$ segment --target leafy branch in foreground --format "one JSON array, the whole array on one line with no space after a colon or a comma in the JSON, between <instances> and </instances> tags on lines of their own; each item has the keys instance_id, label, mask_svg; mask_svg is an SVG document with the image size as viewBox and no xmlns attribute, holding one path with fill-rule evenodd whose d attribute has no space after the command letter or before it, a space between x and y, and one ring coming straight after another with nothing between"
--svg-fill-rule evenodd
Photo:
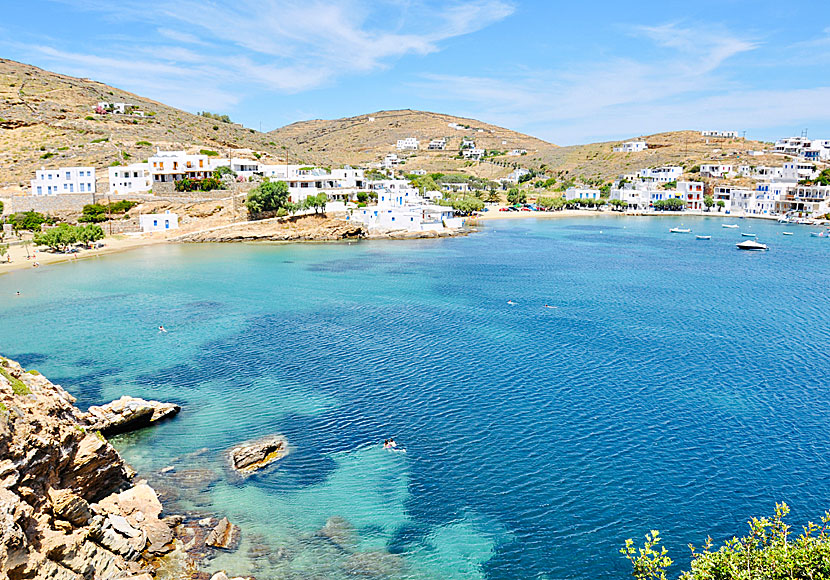
<instances>
[{"instance_id":1,"label":"leafy branch in foreground","mask_svg":"<svg viewBox=\"0 0 830 580\"><path fill-rule=\"evenodd\" d=\"M700 551L690 545L692 556L690 570L681 572L679 580L817 580L830 578L830 512L825 512L819 525L809 521L803 532L795 538L791 538L791 527L783 521L790 511L786 503L776 504L774 517L753 518L748 522L750 531L746 537L733 537L713 552L713 540L708 537ZM660 545L659 531L652 531L646 535L643 548L635 548L632 539L626 540L625 545L620 551L633 565L632 575L638 580L665 580L667 570L672 564L665 547Z\"/></svg>"}]
</instances>

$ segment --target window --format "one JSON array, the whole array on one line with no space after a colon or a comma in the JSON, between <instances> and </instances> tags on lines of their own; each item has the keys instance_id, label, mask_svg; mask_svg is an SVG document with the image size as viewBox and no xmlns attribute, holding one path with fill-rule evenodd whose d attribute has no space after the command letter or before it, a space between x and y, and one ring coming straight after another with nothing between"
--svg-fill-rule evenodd
<instances>
[{"instance_id":1,"label":"window","mask_svg":"<svg viewBox=\"0 0 830 580\"><path fill-rule=\"evenodd\" d=\"M70 173L68 170L65 174L65 177L68 181L70 178Z\"/></svg>"},{"instance_id":2,"label":"window","mask_svg":"<svg viewBox=\"0 0 830 580\"><path fill-rule=\"evenodd\" d=\"M67 190L68 186L66 183L63 185L63 189L66 190Z\"/></svg>"},{"instance_id":3,"label":"window","mask_svg":"<svg viewBox=\"0 0 830 580\"><path fill-rule=\"evenodd\" d=\"M52 174L50 173L47 174L49 180L53 179L52 178Z\"/></svg>"},{"instance_id":4,"label":"window","mask_svg":"<svg viewBox=\"0 0 830 580\"><path fill-rule=\"evenodd\" d=\"M153 225L155 228L158 224L158 221L157 220L153 220Z\"/></svg>"},{"instance_id":5,"label":"window","mask_svg":"<svg viewBox=\"0 0 830 580\"><path fill-rule=\"evenodd\" d=\"M38 195L42 195L42 186L37 186L37 193Z\"/></svg>"},{"instance_id":6,"label":"window","mask_svg":"<svg viewBox=\"0 0 830 580\"><path fill-rule=\"evenodd\" d=\"M70 192L74 192L74 184L69 184L69 190Z\"/></svg>"},{"instance_id":7,"label":"window","mask_svg":"<svg viewBox=\"0 0 830 580\"><path fill-rule=\"evenodd\" d=\"M80 183L80 192L84 192L84 183Z\"/></svg>"}]
</instances>

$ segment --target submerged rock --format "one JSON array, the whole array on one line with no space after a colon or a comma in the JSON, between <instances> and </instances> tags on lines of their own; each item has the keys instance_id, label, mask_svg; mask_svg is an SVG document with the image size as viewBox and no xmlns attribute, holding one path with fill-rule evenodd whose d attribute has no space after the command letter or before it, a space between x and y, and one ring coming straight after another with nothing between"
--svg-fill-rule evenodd
<instances>
[{"instance_id":1,"label":"submerged rock","mask_svg":"<svg viewBox=\"0 0 830 580\"><path fill-rule=\"evenodd\" d=\"M401 556L384 551L373 551L369 552L358 552L351 554L343 566L343 571L348 575L372 578L385 578L394 576L399 574L403 567L403 560Z\"/></svg>"},{"instance_id":2,"label":"submerged rock","mask_svg":"<svg viewBox=\"0 0 830 580\"><path fill-rule=\"evenodd\" d=\"M105 405L90 407L85 417L90 429L97 430L106 435L110 435L132 431L158 422L176 415L181 410L180 406L173 403L164 403L157 401L150 401L125 395L118 399Z\"/></svg>"},{"instance_id":3,"label":"submerged rock","mask_svg":"<svg viewBox=\"0 0 830 580\"><path fill-rule=\"evenodd\" d=\"M335 516L328 519L324 527L319 530L316 535L326 539L339 548L346 551L353 550L357 543L357 536L354 527L345 519L339 516Z\"/></svg>"},{"instance_id":4,"label":"submerged rock","mask_svg":"<svg viewBox=\"0 0 830 580\"><path fill-rule=\"evenodd\" d=\"M230 449L227 454L231 468L238 473L245 475L255 472L280 459L288 454L288 447L286 439L280 435L272 435L261 439L242 443Z\"/></svg>"}]
</instances>

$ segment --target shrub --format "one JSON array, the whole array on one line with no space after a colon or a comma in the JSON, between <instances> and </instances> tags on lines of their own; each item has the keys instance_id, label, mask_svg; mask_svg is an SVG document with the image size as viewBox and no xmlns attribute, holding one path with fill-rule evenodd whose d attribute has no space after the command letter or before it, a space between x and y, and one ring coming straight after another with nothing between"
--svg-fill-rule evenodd
<instances>
[{"instance_id":1,"label":"shrub","mask_svg":"<svg viewBox=\"0 0 830 580\"><path fill-rule=\"evenodd\" d=\"M218 152L212 150L202 149L199 152L200 154L208 156L218 156Z\"/></svg>"},{"instance_id":2,"label":"shrub","mask_svg":"<svg viewBox=\"0 0 830 580\"><path fill-rule=\"evenodd\" d=\"M32 211L20 213L10 215L7 221L9 222L15 230L26 230L34 232L40 230L43 223L52 223L52 219L40 213Z\"/></svg>"},{"instance_id":3,"label":"shrub","mask_svg":"<svg viewBox=\"0 0 830 580\"><path fill-rule=\"evenodd\" d=\"M136 142L136 146L143 146L150 147L153 145L150 142L143 140L140 141Z\"/></svg>"},{"instance_id":4,"label":"shrub","mask_svg":"<svg viewBox=\"0 0 830 580\"><path fill-rule=\"evenodd\" d=\"M6 369L0 366L0 375L4 376L8 380L12 387L13 393L16 395L26 395L31 394L31 391L27 385L17 378L12 376Z\"/></svg>"},{"instance_id":5,"label":"shrub","mask_svg":"<svg viewBox=\"0 0 830 580\"><path fill-rule=\"evenodd\" d=\"M288 187L286 183L281 181L275 182L266 182L261 184L252 190L249 194L246 203L247 209L252 216L257 216L267 212L275 212L282 208L288 209Z\"/></svg>"},{"instance_id":6,"label":"shrub","mask_svg":"<svg viewBox=\"0 0 830 580\"><path fill-rule=\"evenodd\" d=\"M221 115L205 111L201 111L203 112L196 113L200 116L211 119L219 121L226 123L233 123L228 115ZM219 129L216 126L215 129Z\"/></svg>"},{"instance_id":7,"label":"shrub","mask_svg":"<svg viewBox=\"0 0 830 580\"><path fill-rule=\"evenodd\" d=\"M52 152L48 152L40 156L41 159L48 159L57 155L57 154Z\"/></svg>"},{"instance_id":8,"label":"shrub","mask_svg":"<svg viewBox=\"0 0 830 580\"><path fill-rule=\"evenodd\" d=\"M106 137L102 137L104 138L100 138L94 139L90 142L92 143L97 143L108 142L110 138Z\"/></svg>"},{"instance_id":9,"label":"shrub","mask_svg":"<svg viewBox=\"0 0 830 580\"><path fill-rule=\"evenodd\" d=\"M69 149L70 148L66 146L62 146L57 148L58 151L65 151Z\"/></svg>"},{"instance_id":10,"label":"shrub","mask_svg":"<svg viewBox=\"0 0 830 580\"><path fill-rule=\"evenodd\" d=\"M91 121L95 121L96 120L95 117L89 115L85 117L85 120Z\"/></svg>"},{"instance_id":11,"label":"shrub","mask_svg":"<svg viewBox=\"0 0 830 580\"><path fill-rule=\"evenodd\" d=\"M201 180L185 178L175 182L175 190L178 192L205 191L210 191L218 189L222 189L223 185L221 181L214 177L210 177Z\"/></svg>"}]
</instances>

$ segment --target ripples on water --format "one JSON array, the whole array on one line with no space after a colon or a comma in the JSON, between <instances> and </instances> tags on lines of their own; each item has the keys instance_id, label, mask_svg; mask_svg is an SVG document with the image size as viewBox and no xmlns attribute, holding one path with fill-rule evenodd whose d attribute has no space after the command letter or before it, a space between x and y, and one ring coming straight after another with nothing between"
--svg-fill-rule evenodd
<instances>
[{"instance_id":1,"label":"ripples on water","mask_svg":"<svg viewBox=\"0 0 830 580\"><path fill-rule=\"evenodd\" d=\"M180 402L185 409L176 421L117 440L127 459L151 478L171 505L201 513L225 513L244 528L243 547L207 565L262 577L338 577L375 568L401 578L620 578L628 571L617 551L626 538L660 528L677 563L688 562L685 544L742 533L748 517L770 513L776 500L793 505L793 524L817 517L828 507L827 442L828 247L803 229L785 239L776 224L750 224L773 249L762 255L735 251L740 231L722 230L718 220L683 219L697 233L711 233L711 242L666 233L676 219L614 219L500 222L471 237L437 241L321 246L178 246L155 248L0 278L2 296L23 290L23 298L0 302L2 351L36 367L77 395L84 406L128 393ZM272 432L285 433L293 451L279 466L241 482L227 476L220 454L237 441ZM334 515L354 527L353 543L345 550L315 534ZM408 453L386 453L378 443L393 435ZM177 469L163 477L156 472L170 464Z\"/></svg>"}]
</instances>

